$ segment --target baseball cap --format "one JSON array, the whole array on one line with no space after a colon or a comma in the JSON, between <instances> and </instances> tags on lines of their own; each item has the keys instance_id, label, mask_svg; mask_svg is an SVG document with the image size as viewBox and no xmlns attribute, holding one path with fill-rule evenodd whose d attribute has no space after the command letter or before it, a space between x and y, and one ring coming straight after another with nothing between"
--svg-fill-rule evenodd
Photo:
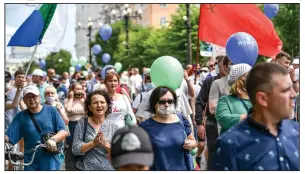
<instances>
[{"instance_id":1,"label":"baseball cap","mask_svg":"<svg viewBox=\"0 0 305 174\"><path fill-rule=\"evenodd\" d=\"M38 76L42 76L43 77L44 76L44 72L40 69L35 69L31 75L34 76L32 75Z\"/></svg>"},{"instance_id":2,"label":"baseball cap","mask_svg":"<svg viewBox=\"0 0 305 174\"><path fill-rule=\"evenodd\" d=\"M150 68L146 68L143 73L143 75L146 75L150 73L151 69Z\"/></svg>"},{"instance_id":3,"label":"baseball cap","mask_svg":"<svg viewBox=\"0 0 305 174\"><path fill-rule=\"evenodd\" d=\"M296 64L299 65L299 59L294 59L292 64Z\"/></svg>"},{"instance_id":4,"label":"baseball cap","mask_svg":"<svg viewBox=\"0 0 305 174\"><path fill-rule=\"evenodd\" d=\"M229 86L233 86L231 85L236 82L239 78L240 77L244 74L250 71L252 68L251 66L247 64L241 63L242 64L237 64L232 67L228 76L228 82Z\"/></svg>"},{"instance_id":5,"label":"baseball cap","mask_svg":"<svg viewBox=\"0 0 305 174\"><path fill-rule=\"evenodd\" d=\"M120 80L120 84L123 84L128 85L129 84L128 81L129 80L128 76L121 76Z\"/></svg>"},{"instance_id":6,"label":"baseball cap","mask_svg":"<svg viewBox=\"0 0 305 174\"><path fill-rule=\"evenodd\" d=\"M114 168L118 168L127 165L132 164L150 166L153 164L153 160L154 156L152 147L150 139L148 135L143 128L136 126L126 126L116 131L112 139L111 146L111 155L112 163Z\"/></svg>"},{"instance_id":7,"label":"baseball cap","mask_svg":"<svg viewBox=\"0 0 305 174\"><path fill-rule=\"evenodd\" d=\"M26 86L23 91L23 98L26 94L31 93L37 96L39 95L39 91L37 87L33 85L28 85L30 86Z\"/></svg>"},{"instance_id":8,"label":"baseball cap","mask_svg":"<svg viewBox=\"0 0 305 174\"><path fill-rule=\"evenodd\" d=\"M268 58L266 62L271 63L273 60L273 58Z\"/></svg>"},{"instance_id":9,"label":"baseball cap","mask_svg":"<svg viewBox=\"0 0 305 174\"><path fill-rule=\"evenodd\" d=\"M209 69L207 67L203 67L199 70L204 71L210 72L209 71Z\"/></svg>"}]
</instances>

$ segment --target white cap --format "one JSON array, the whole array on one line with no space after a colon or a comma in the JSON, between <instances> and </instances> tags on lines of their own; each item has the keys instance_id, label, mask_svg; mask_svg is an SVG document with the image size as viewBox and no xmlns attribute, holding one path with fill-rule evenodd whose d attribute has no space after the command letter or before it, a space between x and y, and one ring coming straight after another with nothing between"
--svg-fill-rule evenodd
<instances>
[{"instance_id":1,"label":"white cap","mask_svg":"<svg viewBox=\"0 0 305 174\"><path fill-rule=\"evenodd\" d=\"M43 77L44 76L44 72L40 69L35 69L31 75L34 76L32 75L38 76L42 76Z\"/></svg>"},{"instance_id":2,"label":"white cap","mask_svg":"<svg viewBox=\"0 0 305 174\"><path fill-rule=\"evenodd\" d=\"M268 63L271 63L273 59L274 58L269 58L269 60L268 58L266 62Z\"/></svg>"},{"instance_id":3,"label":"white cap","mask_svg":"<svg viewBox=\"0 0 305 174\"><path fill-rule=\"evenodd\" d=\"M33 85L28 85L30 86L26 86L23 91L23 98L26 94L31 93L37 96L39 95L39 91L37 87Z\"/></svg>"},{"instance_id":4,"label":"white cap","mask_svg":"<svg viewBox=\"0 0 305 174\"><path fill-rule=\"evenodd\" d=\"M236 82L239 78L240 77L246 73L247 73L253 68L250 65L242 63L243 64L237 64L232 67L228 76L228 82L229 86L233 86L231 85Z\"/></svg>"},{"instance_id":5,"label":"white cap","mask_svg":"<svg viewBox=\"0 0 305 174\"><path fill-rule=\"evenodd\" d=\"M204 71L210 72L209 71L209 69L207 67L203 67L199 70Z\"/></svg>"},{"instance_id":6,"label":"white cap","mask_svg":"<svg viewBox=\"0 0 305 174\"><path fill-rule=\"evenodd\" d=\"M145 75L149 74L151 70L150 68L146 68L143 73Z\"/></svg>"},{"instance_id":7,"label":"white cap","mask_svg":"<svg viewBox=\"0 0 305 174\"><path fill-rule=\"evenodd\" d=\"M128 80L129 80L128 76L122 75L124 76L121 76L120 80L120 84L123 84L128 85Z\"/></svg>"},{"instance_id":8,"label":"white cap","mask_svg":"<svg viewBox=\"0 0 305 174\"><path fill-rule=\"evenodd\" d=\"M299 59L294 59L292 64L296 64L299 65Z\"/></svg>"}]
</instances>

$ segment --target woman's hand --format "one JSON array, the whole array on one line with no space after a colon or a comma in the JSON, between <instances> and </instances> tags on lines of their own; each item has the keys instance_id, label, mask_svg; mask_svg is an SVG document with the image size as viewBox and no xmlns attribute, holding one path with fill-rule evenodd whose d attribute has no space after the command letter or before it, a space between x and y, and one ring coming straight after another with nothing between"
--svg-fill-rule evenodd
<instances>
[{"instance_id":1,"label":"woman's hand","mask_svg":"<svg viewBox=\"0 0 305 174\"><path fill-rule=\"evenodd\" d=\"M74 97L74 92L72 91L71 90L68 96L69 100L70 99Z\"/></svg>"},{"instance_id":2,"label":"woman's hand","mask_svg":"<svg viewBox=\"0 0 305 174\"><path fill-rule=\"evenodd\" d=\"M109 144L103 135L102 133L99 139L99 142L101 146L105 148L107 151L110 150L111 144L110 146L110 142Z\"/></svg>"},{"instance_id":3,"label":"woman's hand","mask_svg":"<svg viewBox=\"0 0 305 174\"><path fill-rule=\"evenodd\" d=\"M186 139L184 143L183 148L187 150L192 150L197 147L197 144L195 140Z\"/></svg>"},{"instance_id":4,"label":"woman's hand","mask_svg":"<svg viewBox=\"0 0 305 174\"><path fill-rule=\"evenodd\" d=\"M96 136L94 140L93 141L94 146L100 145L100 140L99 140L102 135L102 134L100 131Z\"/></svg>"}]
</instances>

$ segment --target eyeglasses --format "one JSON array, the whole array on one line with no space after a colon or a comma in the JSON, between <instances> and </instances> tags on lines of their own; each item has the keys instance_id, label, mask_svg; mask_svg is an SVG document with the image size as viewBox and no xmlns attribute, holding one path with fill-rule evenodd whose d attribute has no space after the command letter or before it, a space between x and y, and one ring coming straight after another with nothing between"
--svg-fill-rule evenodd
<instances>
[{"instance_id":1,"label":"eyeglasses","mask_svg":"<svg viewBox=\"0 0 305 174\"><path fill-rule=\"evenodd\" d=\"M174 101L176 100L170 99L168 100L159 100L158 103L161 104L166 104L166 103L170 104L174 104Z\"/></svg>"}]
</instances>

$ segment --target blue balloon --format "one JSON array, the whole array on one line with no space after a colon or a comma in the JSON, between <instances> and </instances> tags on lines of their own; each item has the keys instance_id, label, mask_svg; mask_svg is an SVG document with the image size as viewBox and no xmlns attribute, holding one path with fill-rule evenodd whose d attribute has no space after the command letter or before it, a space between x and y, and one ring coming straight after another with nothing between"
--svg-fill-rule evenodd
<instances>
[{"instance_id":1,"label":"blue balloon","mask_svg":"<svg viewBox=\"0 0 305 174\"><path fill-rule=\"evenodd\" d=\"M103 54L102 59L103 62L107 64L110 60L111 58L109 54L108 53L104 53L106 54Z\"/></svg>"},{"instance_id":2,"label":"blue balloon","mask_svg":"<svg viewBox=\"0 0 305 174\"><path fill-rule=\"evenodd\" d=\"M227 40L226 47L226 52L230 60L233 64L245 63L250 65L250 67L254 65L257 59L258 55L258 46L256 41L250 34L243 32L239 32L229 36L231 37Z\"/></svg>"},{"instance_id":3,"label":"blue balloon","mask_svg":"<svg viewBox=\"0 0 305 174\"><path fill-rule=\"evenodd\" d=\"M278 14L279 10L279 5L277 4L265 4L264 7L264 12L266 16L270 19L274 17Z\"/></svg>"},{"instance_id":4,"label":"blue balloon","mask_svg":"<svg viewBox=\"0 0 305 174\"><path fill-rule=\"evenodd\" d=\"M97 44L92 47L93 52L95 55L99 54L102 50L101 46Z\"/></svg>"},{"instance_id":5,"label":"blue balloon","mask_svg":"<svg viewBox=\"0 0 305 174\"><path fill-rule=\"evenodd\" d=\"M111 37L112 33L112 29L110 25L106 24L102 26L99 32L100 35L104 41L106 41Z\"/></svg>"},{"instance_id":6,"label":"blue balloon","mask_svg":"<svg viewBox=\"0 0 305 174\"><path fill-rule=\"evenodd\" d=\"M76 71L80 71L82 67L82 65L78 64L75 66Z\"/></svg>"},{"instance_id":7,"label":"blue balloon","mask_svg":"<svg viewBox=\"0 0 305 174\"><path fill-rule=\"evenodd\" d=\"M45 68L46 64L45 60L41 60L39 63L39 67L42 69Z\"/></svg>"}]
</instances>

